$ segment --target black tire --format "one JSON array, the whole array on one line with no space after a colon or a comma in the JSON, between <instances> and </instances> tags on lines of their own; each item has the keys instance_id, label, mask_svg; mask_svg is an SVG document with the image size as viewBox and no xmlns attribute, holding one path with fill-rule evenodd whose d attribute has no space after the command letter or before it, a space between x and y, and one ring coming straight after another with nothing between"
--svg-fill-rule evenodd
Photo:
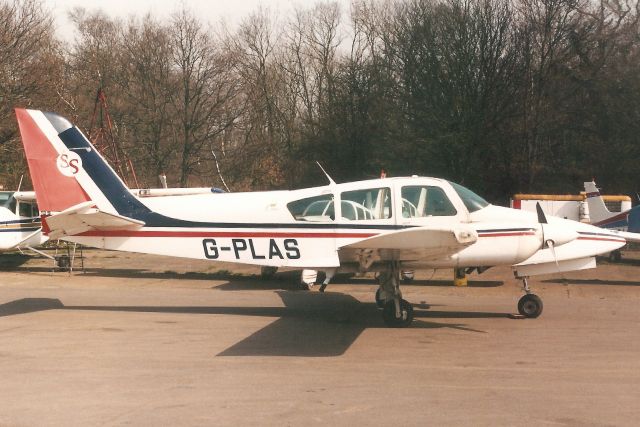
<instances>
[{"instance_id":1,"label":"black tire","mask_svg":"<svg viewBox=\"0 0 640 427\"><path fill-rule=\"evenodd\" d=\"M523 316L530 318L537 318L542 312L543 308L543 304L541 299L537 295L533 294L526 294L519 300L518 305L518 312Z\"/></svg>"},{"instance_id":2,"label":"black tire","mask_svg":"<svg viewBox=\"0 0 640 427\"><path fill-rule=\"evenodd\" d=\"M305 291L309 291L313 288L314 284L309 284L303 281L299 281L298 284L298 290Z\"/></svg>"},{"instance_id":3,"label":"black tire","mask_svg":"<svg viewBox=\"0 0 640 427\"><path fill-rule=\"evenodd\" d=\"M383 300L381 296L382 290L383 289L379 287L376 292L375 294L375 298L376 306L381 309L384 308L385 304L385 300Z\"/></svg>"},{"instance_id":4,"label":"black tire","mask_svg":"<svg viewBox=\"0 0 640 427\"><path fill-rule=\"evenodd\" d=\"M387 326L395 328L402 328L410 326L413 320L413 308L411 304L403 299L400 302L401 318L396 318L395 300L387 301L384 306L383 313L383 318Z\"/></svg>"},{"instance_id":5,"label":"black tire","mask_svg":"<svg viewBox=\"0 0 640 427\"><path fill-rule=\"evenodd\" d=\"M615 250L609 253L609 261L615 263L620 262L622 258L622 254L621 254L620 250Z\"/></svg>"}]
</instances>

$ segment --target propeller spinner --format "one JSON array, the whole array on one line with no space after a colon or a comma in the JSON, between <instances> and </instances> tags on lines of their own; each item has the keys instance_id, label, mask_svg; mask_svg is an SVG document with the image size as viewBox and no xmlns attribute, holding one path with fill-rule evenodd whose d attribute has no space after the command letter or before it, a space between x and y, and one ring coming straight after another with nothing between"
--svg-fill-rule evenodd
<instances>
[{"instance_id":1,"label":"propeller spinner","mask_svg":"<svg viewBox=\"0 0 640 427\"><path fill-rule=\"evenodd\" d=\"M578 233L573 229L549 223L543 210L539 202L536 205L536 210L542 234L542 247L545 248L551 247L552 248L568 243L578 238Z\"/></svg>"}]
</instances>

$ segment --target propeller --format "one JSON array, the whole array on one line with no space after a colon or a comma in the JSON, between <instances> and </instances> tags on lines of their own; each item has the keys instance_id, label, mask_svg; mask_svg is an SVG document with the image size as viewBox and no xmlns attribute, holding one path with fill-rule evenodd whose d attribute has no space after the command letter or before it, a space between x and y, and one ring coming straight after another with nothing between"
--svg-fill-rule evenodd
<instances>
[{"instance_id":1,"label":"propeller","mask_svg":"<svg viewBox=\"0 0 640 427\"><path fill-rule=\"evenodd\" d=\"M565 286L568 286L568 282L562 273L558 260L555 247L572 241L578 237L578 233L574 230L570 230L549 224L545 214L539 202L536 205L536 210L538 218L542 231L542 246L549 249L554 260L558 271Z\"/></svg>"},{"instance_id":2,"label":"propeller","mask_svg":"<svg viewBox=\"0 0 640 427\"><path fill-rule=\"evenodd\" d=\"M546 218L546 216L539 202L537 202L536 205L536 210L538 218L538 222L541 224L548 224L548 222Z\"/></svg>"}]
</instances>

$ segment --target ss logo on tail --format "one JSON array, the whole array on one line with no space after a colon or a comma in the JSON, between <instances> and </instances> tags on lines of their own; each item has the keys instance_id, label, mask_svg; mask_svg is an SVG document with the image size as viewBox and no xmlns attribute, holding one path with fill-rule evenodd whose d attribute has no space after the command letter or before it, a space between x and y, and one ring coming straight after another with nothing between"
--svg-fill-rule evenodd
<instances>
[{"instance_id":1,"label":"ss logo on tail","mask_svg":"<svg viewBox=\"0 0 640 427\"><path fill-rule=\"evenodd\" d=\"M69 151L59 155L56 162L58 170L64 175L68 177L72 177L73 175L77 174L82 166L82 161L78 154L74 152Z\"/></svg>"}]
</instances>

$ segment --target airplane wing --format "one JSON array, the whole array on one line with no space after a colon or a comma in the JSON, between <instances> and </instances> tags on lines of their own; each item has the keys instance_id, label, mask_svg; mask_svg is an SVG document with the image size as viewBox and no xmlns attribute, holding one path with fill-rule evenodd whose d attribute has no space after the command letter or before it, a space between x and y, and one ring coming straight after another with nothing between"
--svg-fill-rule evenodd
<instances>
[{"instance_id":1,"label":"airplane wing","mask_svg":"<svg viewBox=\"0 0 640 427\"><path fill-rule=\"evenodd\" d=\"M478 235L475 229L468 227L445 228L427 227L414 227L371 237L342 247L339 249L350 249L376 251L381 259L390 260L421 260L446 257L458 252L477 241Z\"/></svg>"},{"instance_id":2,"label":"airplane wing","mask_svg":"<svg viewBox=\"0 0 640 427\"><path fill-rule=\"evenodd\" d=\"M14 247L18 247L29 246L30 244L37 245L42 243L47 240L41 236L42 228L38 228L38 229L34 231L25 238L16 244ZM34 240L34 243L29 242L32 240ZM37 236L39 236L37 239L33 239Z\"/></svg>"},{"instance_id":3,"label":"airplane wing","mask_svg":"<svg viewBox=\"0 0 640 427\"><path fill-rule=\"evenodd\" d=\"M640 243L640 233L631 232L627 232L615 230L607 230L608 233L614 234L617 236L624 238L627 242Z\"/></svg>"},{"instance_id":4,"label":"airplane wing","mask_svg":"<svg viewBox=\"0 0 640 427\"><path fill-rule=\"evenodd\" d=\"M95 207L94 203L90 201L79 204L45 218L46 228L51 239L56 239L65 236L76 235L87 231L96 230L129 229L134 229L142 227L145 223L131 218L101 211Z\"/></svg>"}]
</instances>

